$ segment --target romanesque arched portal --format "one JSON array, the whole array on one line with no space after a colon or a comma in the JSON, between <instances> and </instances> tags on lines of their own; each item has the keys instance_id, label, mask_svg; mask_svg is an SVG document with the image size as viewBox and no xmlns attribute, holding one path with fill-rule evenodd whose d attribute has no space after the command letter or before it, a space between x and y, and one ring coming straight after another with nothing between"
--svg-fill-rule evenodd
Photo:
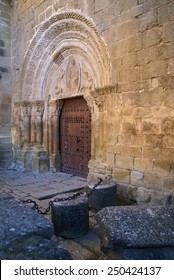
<instances>
[{"instance_id":1,"label":"romanesque arched portal","mask_svg":"<svg viewBox=\"0 0 174 280\"><path fill-rule=\"evenodd\" d=\"M111 83L111 72L109 59L104 42L93 23L92 20L87 18L80 13L74 11L70 11L56 14L44 22L33 38L25 55L21 71L20 78L19 92L17 97L18 101L15 105L14 135L13 139L16 158L21 158L27 167L36 170L47 170L50 164L52 169L59 169L60 165L61 157L59 149L59 118L64 99L80 96L83 96L91 110L92 118L92 134L95 120L95 105L96 93L100 95L99 91L95 91L96 88L104 88ZM92 141L92 152L93 150L93 139Z\"/></svg>"}]
</instances>

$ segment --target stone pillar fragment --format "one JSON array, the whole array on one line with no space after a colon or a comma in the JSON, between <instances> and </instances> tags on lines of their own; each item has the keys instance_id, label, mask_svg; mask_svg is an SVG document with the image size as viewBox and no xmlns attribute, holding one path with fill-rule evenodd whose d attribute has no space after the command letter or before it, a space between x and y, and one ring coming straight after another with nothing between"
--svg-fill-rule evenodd
<instances>
[{"instance_id":1,"label":"stone pillar fragment","mask_svg":"<svg viewBox=\"0 0 174 280\"><path fill-rule=\"evenodd\" d=\"M59 170L60 166L60 160L59 141L59 118L63 103L61 100L51 100L49 104L51 112L51 121L50 138L49 136L50 144L50 148L52 163L52 168L55 170Z\"/></svg>"},{"instance_id":2,"label":"stone pillar fragment","mask_svg":"<svg viewBox=\"0 0 174 280\"><path fill-rule=\"evenodd\" d=\"M97 211L98 211L108 206L115 206L116 204L116 183L112 181L105 179L103 182L96 187L95 188L95 184L99 181L94 181L88 184L86 188L86 192L89 200L89 207Z\"/></svg>"},{"instance_id":3,"label":"stone pillar fragment","mask_svg":"<svg viewBox=\"0 0 174 280\"><path fill-rule=\"evenodd\" d=\"M13 117L12 134L12 141L14 148L15 149L19 149L17 148L21 149L23 140L22 134L21 119L21 103L15 103L14 106L13 113Z\"/></svg>"},{"instance_id":4,"label":"stone pillar fragment","mask_svg":"<svg viewBox=\"0 0 174 280\"><path fill-rule=\"evenodd\" d=\"M35 108L35 120L36 136L36 146L37 148L41 148L43 143L43 120L44 106L44 102L42 101L35 101L33 104L33 105Z\"/></svg>"},{"instance_id":5,"label":"stone pillar fragment","mask_svg":"<svg viewBox=\"0 0 174 280\"><path fill-rule=\"evenodd\" d=\"M61 236L72 239L74 238L78 238L88 233L89 227L89 219L88 204L88 200L85 194L84 194L71 200L64 201L54 202L52 206L52 220L54 224L55 233L57 236Z\"/></svg>"},{"instance_id":6,"label":"stone pillar fragment","mask_svg":"<svg viewBox=\"0 0 174 280\"><path fill-rule=\"evenodd\" d=\"M24 134L24 145L25 147L29 147L30 145L31 127L31 103L29 102L24 102L23 105L23 118Z\"/></svg>"}]
</instances>

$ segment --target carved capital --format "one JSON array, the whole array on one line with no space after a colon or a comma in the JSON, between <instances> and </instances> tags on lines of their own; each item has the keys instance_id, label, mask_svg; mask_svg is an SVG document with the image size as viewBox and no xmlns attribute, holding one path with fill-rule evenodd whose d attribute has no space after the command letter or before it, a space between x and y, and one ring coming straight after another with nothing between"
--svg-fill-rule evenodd
<instances>
[{"instance_id":1,"label":"carved capital","mask_svg":"<svg viewBox=\"0 0 174 280\"><path fill-rule=\"evenodd\" d=\"M23 114L25 116L31 116L31 110L32 106L30 102L29 101L25 101L21 103Z\"/></svg>"},{"instance_id":2,"label":"carved capital","mask_svg":"<svg viewBox=\"0 0 174 280\"><path fill-rule=\"evenodd\" d=\"M51 112L52 116L55 115L60 115L61 110L63 105L63 101L61 100L51 100L49 103L49 107L51 108Z\"/></svg>"},{"instance_id":3,"label":"carved capital","mask_svg":"<svg viewBox=\"0 0 174 280\"><path fill-rule=\"evenodd\" d=\"M107 95L112 94L117 92L118 86L116 85L110 85L106 86L102 88L97 88L93 91L91 91L91 95L94 99L95 104L96 104L99 109L100 112L104 110L105 100L106 102Z\"/></svg>"},{"instance_id":4,"label":"carved capital","mask_svg":"<svg viewBox=\"0 0 174 280\"><path fill-rule=\"evenodd\" d=\"M91 95L95 98L101 96L110 94L115 93L118 91L118 85L116 84L114 85L108 85L104 87L100 88L97 88L93 91L91 91Z\"/></svg>"},{"instance_id":5,"label":"carved capital","mask_svg":"<svg viewBox=\"0 0 174 280\"><path fill-rule=\"evenodd\" d=\"M42 116L44 112L44 101L34 101L32 104L32 105L35 110L36 115L41 115Z\"/></svg>"}]
</instances>

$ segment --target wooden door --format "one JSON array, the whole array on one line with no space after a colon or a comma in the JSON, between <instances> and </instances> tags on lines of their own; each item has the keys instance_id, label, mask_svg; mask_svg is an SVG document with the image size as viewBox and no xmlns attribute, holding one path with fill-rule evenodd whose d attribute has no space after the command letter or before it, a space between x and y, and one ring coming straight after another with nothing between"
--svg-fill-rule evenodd
<instances>
[{"instance_id":1,"label":"wooden door","mask_svg":"<svg viewBox=\"0 0 174 280\"><path fill-rule=\"evenodd\" d=\"M91 153L91 118L89 109L86 102L83 97L77 97L79 98L69 99L65 100L64 103L61 114L60 123L60 138L61 138L60 142L61 148L60 146L61 154L61 171L67 173L78 176L86 178L88 174L88 163L90 159Z\"/></svg>"}]
</instances>

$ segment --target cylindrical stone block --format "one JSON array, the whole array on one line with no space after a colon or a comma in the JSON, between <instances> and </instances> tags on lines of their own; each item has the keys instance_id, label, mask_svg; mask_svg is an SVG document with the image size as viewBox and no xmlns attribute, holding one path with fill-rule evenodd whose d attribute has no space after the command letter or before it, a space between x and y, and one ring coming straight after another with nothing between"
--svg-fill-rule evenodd
<instances>
[{"instance_id":1,"label":"cylindrical stone block","mask_svg":"<svg viewBox=\"0 0 174 280\"><path fill-rule=\"evenodd\" d=\"M54 225L55 235L60 236L71 239L78 238L88 233L89 229L89 217L88 204L88 200L87 195L83 194L71 200L61 201L57 202L53 202L52 207L52 221Z\"/></svg>"},{"instance_id":2,"label":"cylindrical stone block","mask_svg":"<svg viewBox=\"0 0 174 280\"><path fill-rule=\"evenodd\" d=\"M115 206L116 204L116 183L112 182L107 183L105 182L99 185L95 188L95 182L88 185L87 185L86 189L86 193L88 197L89 201L89 207L97 211L98 211L105 207L111 206Z\"/></svg>"}]
</instances>

